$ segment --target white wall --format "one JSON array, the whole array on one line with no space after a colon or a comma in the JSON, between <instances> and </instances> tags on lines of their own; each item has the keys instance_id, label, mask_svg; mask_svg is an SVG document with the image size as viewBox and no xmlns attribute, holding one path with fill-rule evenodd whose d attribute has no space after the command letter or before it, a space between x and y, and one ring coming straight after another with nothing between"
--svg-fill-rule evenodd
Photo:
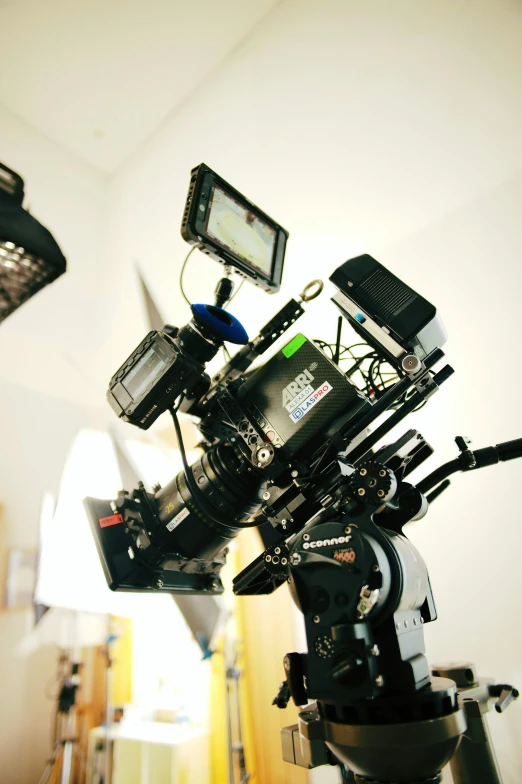
<instances>
[{"instance_id":1,"label":"white wall","mask_svg":"<svg viewBox=\"0 0 522 784\"><path fill-rule=\"evenodd\" d=\"M522 201L522 171L454 213L389 248L388 260L403 269L413 268L420 253L428 270L427 282L444 315L450 337L446 355L457 372L419 416L423 433L438 450L429 465L454 457L456 449L450 442L451 436L462 434L472 436L476 447L484 446L522 437L522 418L517 391L522 381L522 373L518 359L520 348L520 329L517 316L520 311L522 227L517 209ZM494 677L500 682L521 683L522 632L518 621L522 596L522 578L518 564L522 542L519 507L516 496L521 476L521 460L485 469L479 474L456 476L451 487L439 498L426 519L411 526L409 534L427 561L440 619L426 629L427 648L432 662L472 660L476 663L481 674ZM489 723L507 782L515 782L521 779L522 761L518 740L522 732L522 705L516 703L502 718L493 713Z\"/></svg>"},{"instance_id":2,"label":"white wall","mask_svg":"<svg viewBox=\"0 0 522 784\"><path fill-rule=\"evenodd\" d=\"M143 324L130 268L138 260L168 319L181 325L190 315L177 289L180 266L187 249L179 237L179 224L191 167L204 160L291 230L283 292L272 299L246 285L232 308L252 333L311 277L326 276L347 257L367 249L437 304L449 329L448 357L458 372L415 420L438 452L432 466L454 455L453 437L461 432L473 436L478 446L522 436L522 420L517 392L522 379L518 355L517 309L522 281L519 260L522 237L518 210L522 193L522 119L518 92L522 63L521 8L511 0L358 2L286 0L264 22L253 37L220 67L118 172L111 185L109 246L114 297L114 343L99 350L98 365L107 376L142 337ZM522 593L517 493L521 464L487 469L481 475L460 477L411 534L428 562L441 619L426 632L431 660L470 658L482 673L522 684L518 614ZM492 722L506 783L522 779L522 755L515 741L522 729L522 704ZM194 300L209 300L220 271L212 262L193 258L186 285ZM305 329L314 337L332 333L336 316L326 297L310 308Z\"/></svg>"},{"instance_id":3,"label":"white wall","mask_svg":"<svg viewBox=\"0 0 522 784\"><path fill-rule=\"evenodd\" d=\"M98 290L103 271L104 214L106 187L103 177L0 106L0 160L25 177L27 201L33 214L52 231L68 260L68 273L28 302L0 325L0 440L0 502L4 507L0 573L9 547L36 548L41 497L45 490L57 492L65 456L77 430L105 422L104 389L97 387L90 371L92 353L104 342L108 322L98 304ZM50 753L52 702L43 691L56 692L55 684L48 684L55 672L57 651L52 648L41 650L24 660L13 649L32 625L31 611L0 612L0 753L1 779L8 784L32 784L39 779ZM81 558L80 552L71 552L71 559Z\"/></svg>"}]
</instances>

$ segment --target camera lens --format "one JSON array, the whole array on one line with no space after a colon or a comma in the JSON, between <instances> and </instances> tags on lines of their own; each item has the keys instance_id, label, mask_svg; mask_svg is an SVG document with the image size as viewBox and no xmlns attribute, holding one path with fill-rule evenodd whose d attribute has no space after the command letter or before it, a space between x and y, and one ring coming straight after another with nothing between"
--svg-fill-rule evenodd
<instances>
[{"instance_id":1,"label":"camera lens","mask_svg":"<svg viewBox=\"0 0 522 784\"><path fill-rule=\"evenodd\" d=\"M156 515L162 529L158 531L164 549L178 552L188 558L210 558L220 552L231 538L236 536L243 524L248 523L258 512L261 502L261 491L266 481L256 472L247 470L251 467L236 448L227 444L220 444L207 452L190 467L193 480L191 484L196 496L191 491L182 472L155 495ZM209 518L201 509L202 504L215 510L213 518Z\"/></svg>"}]
</instances>

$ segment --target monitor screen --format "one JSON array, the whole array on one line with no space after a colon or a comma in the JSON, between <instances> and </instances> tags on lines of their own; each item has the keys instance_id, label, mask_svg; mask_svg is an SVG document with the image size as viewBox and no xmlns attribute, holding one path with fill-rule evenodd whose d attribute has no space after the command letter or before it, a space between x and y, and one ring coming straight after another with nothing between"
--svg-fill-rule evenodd
<instances>
[{"instance_id":1,"label":"monitor screen","mask_svg":"<svg viewBox=\"0 0 522 784\"><path fill-rule=\"evenodd\" d=\"M155 347L151 347L131 370L123 380L123 384L134 400L139 399L144 392L167 365L166 359L159 354L155 349Z\"/></svg>"},{"instance_id":2,"label":"monitor screen","mask_svg":"<svg viewBox=\"0 0 522 784\"><path fill-rule=\"evenodd\" d=\"M272 272L273 260L277 234L276 230L220 187L214 184L211 192L209 209L207 215L207 230L208 236L225 248L247 262L266 276L270 276Z\"/></svg>"}]
</instances>

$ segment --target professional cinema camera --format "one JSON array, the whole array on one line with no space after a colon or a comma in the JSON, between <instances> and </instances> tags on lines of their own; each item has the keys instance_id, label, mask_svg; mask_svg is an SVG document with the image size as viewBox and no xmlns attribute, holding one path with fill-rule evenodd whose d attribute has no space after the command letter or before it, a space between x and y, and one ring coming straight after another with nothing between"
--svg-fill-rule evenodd
<instances>
[{"instance_id":1,"label":"professional cinema camera","mask_svg":"<svg viewBox=\"0 0 522 784\"><path fill-rule=\"evenodd\" d=\"M447 335L435 307L367 254L339 265L330 278L337 291L332 300L341 313L335 344L295 334L263 364L251 367L303 315L305 303L320 294L321 281L309 283L299 298L290 300L250 342L241 324L222 307L231 297L230 268L270 292L279 290L287 232L203 164L193 170L182 227L184 238L225 265L228 273L218 286L215 305L194 304L189 324L150 332L109 382L108 400L119 417L145 430L166 410L172 415L184 468L168 485L150 492L142 485L120 492L114 501L87 499L85 503L108 583L113 590L214 594L224 591L220 576L230 540L246 527L259 527L266 550L232 581L235 594L268 594L286 582L305 620L308 653L288 653L284 660L285 677L274 703L283 708L291 697L302 709L298 725L282 730L284 760L307 767L340 763L345 781L436 784L443 767L451 758L455 783L501 781L482 715L494 698L500 711L519 693L512 687L478 680L470 664L430 671L425 655L423 625L437 618L428 573L420 554L403 533L404 524L424 516L430 503L447 487L450 473L473 470L522 455L522 439L473 452L465 438L456 439L461 455L414 486L408 477L434 450L413 428L386 446L380 444L389 431L430 398L454 371L447 364L436 370ZM177 412L197 418L204 452L200 459L188 466ZM226 343L242 346L217 374L206 374L206 365ZM349 321L360 341L354 348L341 346L341 321Z\"/></svg>"}]
</instances>

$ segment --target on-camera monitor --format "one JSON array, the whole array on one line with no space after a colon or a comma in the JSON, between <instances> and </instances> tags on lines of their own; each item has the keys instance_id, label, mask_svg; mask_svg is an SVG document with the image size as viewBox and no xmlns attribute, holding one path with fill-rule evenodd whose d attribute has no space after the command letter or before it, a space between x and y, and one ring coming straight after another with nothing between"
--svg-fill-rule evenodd
<instances>
[{"instance_id":1,"label":"on-camera monitor","mask_svg":"<svg viewBox=\"0 0 522 784\"><path fill-rule=\"evenodd\" d=\"M181 228L182 237L191 244L197 244L202 251L224 264L232 266L248 280L272 293L279 290L281 281L288 232L275 221L204 164L199 164L192 172Z\"/></svg>"},{"instance_id":2,"label":"on-camera monitor","mask_svg":"<svg viewBox=\"0 0 522 784\"><path fill-rule=\"evenodd\" d=\"M207 234L223 246L247 261L261 272L268 276L271 272L277 234L275 229L271 227L221 188L215 184L212 190L207 220Z\"/></svg>"}]
</instances>

